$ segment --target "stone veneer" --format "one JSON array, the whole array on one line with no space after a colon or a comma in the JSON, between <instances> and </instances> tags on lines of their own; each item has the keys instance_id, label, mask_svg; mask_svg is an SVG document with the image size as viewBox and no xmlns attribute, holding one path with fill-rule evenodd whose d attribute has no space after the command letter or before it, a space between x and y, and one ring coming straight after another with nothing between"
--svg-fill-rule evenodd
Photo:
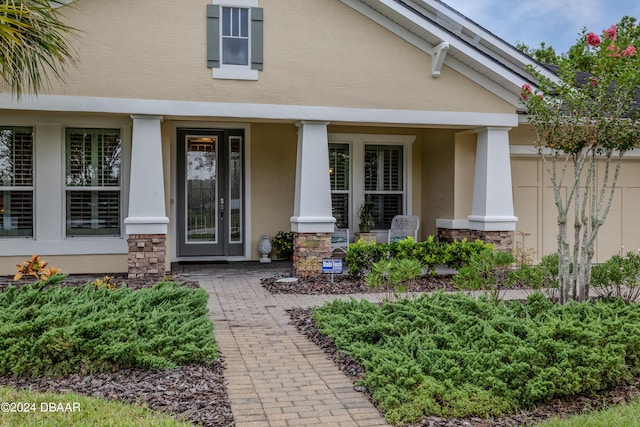
<instances>
[{"instance_id":1,"label":"stone veneer","mask_svg":"<svg viewBox=\"0 0 640 427\"><path fill-rule=\"evenodd\" d=\"M450 242L457 240L462 240L466 238L469 241L481 240L487 243L491 243L499 250L510 252L513 250L514 231L486 231L463 229L438 228L438 233L437 237L439 241Z\"/></svg>"},{"instance_id":2,"label":"stone veneer","mask_svg":"<svg viewBox=\"0 0 640 427\"><path fill-rule=\"evenodd\" d=\"M128 278L139 278L153 276L162 277L165 273L166 245L165 246L166 235L162 234L133 234L128 236Z\"/></svg>"},{"instance_id":3,"label":"stone veneer","mask_svg":"<svg viewBox=\"0 0 640 427\"><path fill-rule=\"evenodd\" d=\"M293 260L294 272L297 277L308 277L322 274L322 259L331 257L332 252L331 245L331 237L332 233L296 233L294 237L294 249Z\"/></svg>"}]
</instances>

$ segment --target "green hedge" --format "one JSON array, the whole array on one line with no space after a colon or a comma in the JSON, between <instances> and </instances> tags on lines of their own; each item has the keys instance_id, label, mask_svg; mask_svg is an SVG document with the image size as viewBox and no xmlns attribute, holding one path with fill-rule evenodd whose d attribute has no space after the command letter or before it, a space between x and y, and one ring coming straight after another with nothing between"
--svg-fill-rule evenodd
<instances>
[{"instance_id":1,"label":"green hedge","mask_svg":"<svg viewBox=\"0 0 640 427\"><path fill-rule=\"evenodd\" d=\"M134 291L124 286L114 291L106 288L96 289L92 283L82 287L47 287L47 283L30 285L17 288L11 286L0 294L0 374L11 374L23 376L62 376L77 372L87 373L112 371L132 367L167 368L194 362L211 361L217 357L213 336L213 325L208 318L207 293L201 289L191 289L175 283L165 282L153 287Z\"/></svg>"},{"instance_id":2,"label":"green hedge","mask_svg":"<svg viewBox=\"0 0 640 427\"><path fill-rule=\"evenodd\" d=\"M349 270L349 274L354 277L359 277L367 274L373 264L384 259L405 258L419 260L429 272L433 273L437 265L448 265L453 268L460 268L468 263L473 254L486 251L493 251L495 247L480 240L469 242L465 240L449 243L436 241L434 236L429 236L424 242L415 242L412 237L388 244L369 243L361 240L348 246L345 263Z\"/></svg>"}]
</instances>

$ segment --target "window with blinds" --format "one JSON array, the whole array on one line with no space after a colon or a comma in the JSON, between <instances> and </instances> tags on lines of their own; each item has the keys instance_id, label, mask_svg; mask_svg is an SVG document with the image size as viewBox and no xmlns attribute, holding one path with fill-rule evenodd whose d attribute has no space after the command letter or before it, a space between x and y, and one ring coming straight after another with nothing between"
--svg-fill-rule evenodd
<instances>
[{"instance_id":1,"label":"window with blinds","mask_svg":"<svg viewBox=\"0 0 640 427\"><path fill-rule=\"evenodd\" d=\"M33 205L34 196L33 179L33 127L0 127L0 237L14 236L19 237L33 237L33 226L34 222Z\"/></svg>"},{"instance_id":2,"label":"window with blinds","mask_svg":"<svg viewBox=\"0 0 640 427\"><path fill-rule=\"evenodd\" d=\"M66 136L66 236L119 236L121 232L121 138L119 129L97 129L67 128Z\"/></svg>"},{"instance_id":3,"label":"window with blinds","mask_svg":"<svg viewBox=\"0 0 640 427\"><path fill-rule=\"evenodd\" d=\"M336 224L338 228L349 228L349 202L350 180L350 156L348 144L335 144L331 143L329 146L329 168L331 189L332 209L332 213L336 220Z\"/></svg>"},{"instance_id":4,"label":"window with blinds","mask_svg":"<svg viewBox=\"0 0 640 427\"><path fill-rule=\"evenodd\" d=\"M365 189L365 197L376 205L378 215L374 229L389 229L393 216L402 214L404 193L403 178L403 145L365 145L364 173Z\"/></svg>"}]
</instances>

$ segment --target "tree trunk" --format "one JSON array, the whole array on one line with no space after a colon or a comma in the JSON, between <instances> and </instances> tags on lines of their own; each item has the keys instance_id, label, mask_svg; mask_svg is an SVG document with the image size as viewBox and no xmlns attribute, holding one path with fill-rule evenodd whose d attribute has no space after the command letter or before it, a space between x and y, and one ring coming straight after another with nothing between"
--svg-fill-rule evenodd
<instances>
[{"instance_id":1,"label":"tree trunk","mask_svg":"<svg viewBox=\"0 0 640 427\"><path fill-rule=\"evenodd\" d=\"M559 217L558 222L558 226L559 230L558 235L558 276L559 304L566 304L569 300L569 292L571 285L569 243L567 237L567 232L566 215L563 219Z\"/></svg>"}]
</instances>

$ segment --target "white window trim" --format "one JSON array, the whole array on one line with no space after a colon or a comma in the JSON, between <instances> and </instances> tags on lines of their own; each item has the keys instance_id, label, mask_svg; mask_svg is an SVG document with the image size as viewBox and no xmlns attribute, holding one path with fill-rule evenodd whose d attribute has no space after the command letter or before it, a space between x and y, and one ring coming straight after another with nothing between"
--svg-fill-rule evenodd
<instances>
[{"instance_id":1,"label":"white window trim","mask_svg":"<svg viewBox=\"0 0 640 427\"><path fill-rule=\"evenodd\" d=\"M212 75L213 79L245 80L258 80L258 70L251 69L249 66L225 65L221 64L220 68L213 68Z\"/></svg>"},{"instance_id":2,"label":"white window trim","mask_svg":"<svg viewBox=\"0 0 640 427\"><path fill-rule=\"evenodd\" d=\"M11 245L0 245L0 256L28 256L32 254L47 255L73 255L124 254L128 253L128 245L124 233L124 224L121 228L122 235L114 237L110 236L99 237L87 236L68 238L64 237L66 220L65 184L65 129L70 127L99 128L119 128L121 132L123 163L121 191L122 212L128 212L129 172L128 168L131 136L131 123L120 119L101 119L83 120L76 117L62 118L51 116L26 117L21 114L7 114L6 126L25 126L34 128L34 238L11 239ZM60 161L51 161L56 158Z\"/></svg>"},{"instance_id":3,"label":"white window trim","mask_svg":"<svg viewBox=\"0 0 640 427\"><path fill-rule=\"evenodd\" d=\"M222 34L222 16L220 16L220 33L219 37L220 49L220 68L212 68L212 78L217 79L224 79L257 81L259 75L258 70L251 69L251 45L252 41L251 26L251 11L249 11L249 60L247 66L231 65L223 63ZM212 0L212 4L224 7L246 8L250 9L258 6L258 0Z\"/></svg>"},{"instance_id":4,"label":"white window trim","mask_svg":"<svg viewBox=\"0 0 640 427\"><path fill-rule=\"evenodd\" d=\"M410 213L413 207L412 192L412 145L416 139L415 135L360 134L337 133L329 133L327 142L338 144L348 144L350 148L350 180L348 221L350 230L356 231L358 227L358 210L365 198L364 167L364 155L365 145L403 145L403 151L403 209L404 213Z\"/></svg>"},{"instance_id":5,"label":"white window trim","mask_svg":"<svg viewBox=\"0 0 640 427\"><path fill-rule=\"evenodd\" d=\"M120 181L118 186L69 186L66 182L66 163L67 129L73 128L82 129L103 129L110 128L105 126L93 127L83 126L79 127L67 126L62 129L64 133L62 144L62 149L65 161L63 165L63 207L64 211L63 218L63 235L65 239L97 239L120 238L124 233L124 225L125 211L123 210L124 200L124 183L123 179L124 159L124 153L125 145L123 137L123 129L117 126L110 129L118 129L120 133L120 139L121 161ZM84 192L103 191L111 191L119 193L119 204L120 212L119 217L120 231L119 235L106 235L102 236L97 234L76 235L68 234L66 223L67 219L67 212L66 208L67 202L67 191L80 191Z\"/></svg>"}]
</instances>

